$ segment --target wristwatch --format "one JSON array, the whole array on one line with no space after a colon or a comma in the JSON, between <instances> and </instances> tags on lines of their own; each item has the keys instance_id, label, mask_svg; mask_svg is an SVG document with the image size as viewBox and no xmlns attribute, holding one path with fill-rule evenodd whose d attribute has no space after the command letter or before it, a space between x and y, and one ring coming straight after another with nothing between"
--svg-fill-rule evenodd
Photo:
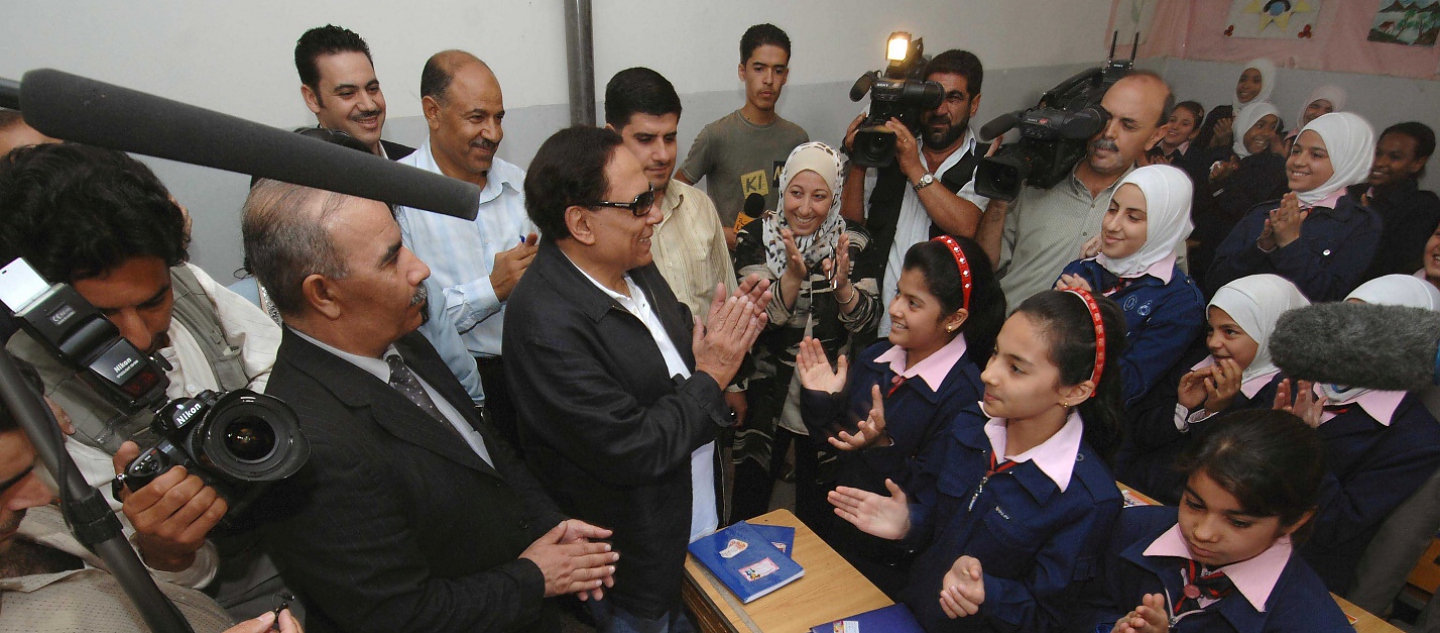
<instances>
[{"instance_id":1,"label":"wristwatch","mask_svg":"<svg viewBox=\"0 0 1440 633\"><path fill-rule=\"evenodd\" d=\"M913 184L913 188L917 193L926 187L934 183L935 179L933 175L929 173L925 173L919 180L918 183Z\"/></svg>"}]
</instances>

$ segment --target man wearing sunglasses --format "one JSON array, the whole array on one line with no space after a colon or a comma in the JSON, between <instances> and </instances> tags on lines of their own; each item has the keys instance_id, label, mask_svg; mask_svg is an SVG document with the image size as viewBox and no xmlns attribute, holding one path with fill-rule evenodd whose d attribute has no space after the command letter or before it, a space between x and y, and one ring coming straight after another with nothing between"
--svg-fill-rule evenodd
<instances>
[{"instance_id":1,"label":"man wearing sunglasses","mask_svg":"<svg viewBox=\"0 0 1440 633\"><path fill-rule=\"evenodd\" d=\"M675 296L653 262L650 245L662 216L643 166L613 130L577 126L555 133L537 151L525 183L527 212L544 235L531 269L510 294L504 334L506 372L517 398L526 458L541 484L569 516L613 530L614 548L624 554L616 565L614 588L589 605L603 631L691 631L679 598L685 551L692 538L713 531L718 523L716 434L734 422L722 395L766 320L763 307L770 299L767 283L749 279L731 294L718 285L701 323Z\"/></svg>"}]
</instances>

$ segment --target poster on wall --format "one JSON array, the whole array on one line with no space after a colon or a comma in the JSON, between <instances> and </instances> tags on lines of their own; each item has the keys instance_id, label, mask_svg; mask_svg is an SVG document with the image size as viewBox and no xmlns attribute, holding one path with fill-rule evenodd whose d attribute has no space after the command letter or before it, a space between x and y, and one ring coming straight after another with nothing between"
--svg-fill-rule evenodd
<instances>
[{"instance_id":1,"label":"poster on wall","mask_svg":"<svg viewBox=\"0 0 1440 633\"><path fill-rule=\"evenodd\" d=\"M1133 41L1134 34L1138 33L1142 44L1147 42L1156 7L1159 0L1119 0L1116 7L1114 23L1119 42L1128 43Z\"/></svg>"},{"instance_id":2,"label":"poster on wall","mask_svg":"<svg viewBox=\"0 0 1440 633\"><path fill-rule=\"evenodd\" d=\"M1232 0L1225 36L1238 38L1303 39L1313 38L1319 14L1320 0Z\"/></svg>"},{"instance_id":3,"label":"poster on wall","mask_svg":"<svg viewBox=\"0 0 1440 633\"><path fill-rule=\"evenodd\" d=\"M1400 44L1404 45L1433 47L1440 32L1440 0L1381 0L1368 36L1368 41Z\"/></svg>"}]
</instances>

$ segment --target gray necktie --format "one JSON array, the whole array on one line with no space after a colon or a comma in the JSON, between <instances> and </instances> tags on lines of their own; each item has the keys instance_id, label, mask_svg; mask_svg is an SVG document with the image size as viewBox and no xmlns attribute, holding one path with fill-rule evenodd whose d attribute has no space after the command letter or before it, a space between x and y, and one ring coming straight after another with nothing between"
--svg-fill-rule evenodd
<instances>
[{"instance_id":1,"label":"gray necktie","mask_svg":"<svg viewBox=\"0 0 1440 633\"><path fill-rule=\"evenodd\" d=\"M417 378L398 354L391 354L385 359L391 370L389 384L428 415L436 420L448 431L460 439L462 443L471 448L486 464L494 465L482 438L476 436L474 444L447 418L443 415Z\"/></svg>"},{"instance_id":2,"label":"gray necktie","mask_svg":"<svg viewBox=\"0 0 1440 633\"><path fill-rule=\"evenodd\" d=\"M391 354L385 359L390 369L389 384L431 417L440 422L449 430L454 433L459 434L458 430L447 420L426 392L420 382L406 365L399 355Z\"/></svg>"}]
</instances>

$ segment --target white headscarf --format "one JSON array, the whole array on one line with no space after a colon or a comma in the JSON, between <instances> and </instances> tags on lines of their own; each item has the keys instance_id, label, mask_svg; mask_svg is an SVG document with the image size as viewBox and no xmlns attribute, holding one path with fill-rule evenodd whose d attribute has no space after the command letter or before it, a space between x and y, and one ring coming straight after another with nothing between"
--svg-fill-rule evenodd
<instances>
[{"instance_id":1,"label":"white headscarf","mask_svg":"<svg viewBox=\"0 0 1440 633\"><path fill-rule=\"evenodd\" d=\"M1278 123L1279 111L1272 103L1253 101L1249 105L1240 110L1236 117L1232 129L1234 138L1232 149L1237 156L1244 158L1252 154L1245 145L1244 139L1245 133L1266 115L1275 115Z\"/></svg>"},{"instance_id":2,"label":"white headscarf","mask_svg":"<svg viewBox=\"0 0 1440 633\"><path fill-rule=\"evenodd\" d=\"M1193 187L1189 178L1183 170L1168 165L1156 164L1138 168L1126 175L1119 185L1132 184L1139 188L1146 200L1146 240L1139 250L1124 258L1110 259L1102 253L1096 259L1097 263L1120 278L1131 278L1139 276L1151 266L1170 256L1174 252L1176 245L1188 237L1193 228L1190 217Z\"/></svg>"},{"instance_id":3,"label":"white headscarf","mask_svg":"<svg viewBox=\"0 0 1440 633\"><path fill-rule=\"evenodd\" d=\"M1262 85L1260 90L1254 98L1247 102L1241 103L1237 95L1234 99L1232 104L1237 115L1241 109L1250 104L1268 101L1270 95L1273 91L1276 72L1276 65L1267 58L1257 58L1246 64L1242 71L1253 68L1260 72Z\"/></svg>"},{"instance_id":4,"label":"white headscarf","mask_svg":"<svg viewBox=\"0 0 1440 633\"><path fill-rule=\"evenodd\" d=\"M1342 112L1347 99L1347 92L1342 88L1332 84L1327 84L1316 88L1302 104L1294 122L1297 135L1303 121L1305 112L1311 104L1318 100L1325 100L1330 102L1333 108L1332 112Z\"/></svg>"},{"instance_id":5,"label":"white headscarf","mask_svg":"<svg viewBox=\"0 0 1440 633\"><path fill-rule=\"evenodd\" d=\"M1419 308L1434 311L1440 310L1440 290L1426 280L1403 274L1390 274L1373 279L1361 285L1346 296L1346 300L1357 299L1369 304L1397 306Z\"/></svg>"},{"instance_id":6,"label":"white headscarf","mask_svg":"<svg viewBox=\"0 0 1440 633\"><path fill-rule=\"evenodd\" d=\"M1269 274L1260 274L1241 278L1227 284L1219 289L1207 307L1219 308L1228 314L1242 330L1257 343L1258 348L1252 363L1243 371L1242 382L1275 371L1268 345L1268 341L1280 316L1289 310L1311 304L1293 283L1277 275Z\"/></svg>"},{"instance_id":7,"label":"white headscarf","mask_svg":"<svg viewBox=\"0 0 1440 633\"><path fill-rule=\"evenodd\" d=\"M845 223L839 211L844 177L844 161L834 149L821 142L807 142L796 147L790 154L780 176L780 208L769 214L762 220L762 237L767 257L767 265L777 278L782 277L789 264L780 230L788 227L788 221L783 211L785 192L794 177L804 171L811 171L817 174L831 187L832 199L828 215L818 228L811 234L793 238L808 268L813 269L823 261L833 255L840 236L845 232Z\"/></svg>"},{"instance_id":8,"label":"white headscarf","mask_svg":"<svg viewBox=\"0 0 1440 633\"><path fill-rule=\"evenodd\" d=\"M1361 285L1346 296L1346 300L1355 299L1371 304L1419 308L1433 311L1440 310L1440 290L1425 280L1408 275L1392 274L1379 277ZM1348 388L1340 385L1322 384L1318 388L1331 404L1341 404L1350 402L1373 390L1360 388Z\"/></svg>"},{"instance_id":9,"label":"white headscarf","mask_svg":"<svg viewBox=\"0 0 1440 633\"><path fill-rule=\"evenodd\" d=\"M1363 117L1350 112L1335 112L1318 117L1302 129L1302 133L1307 130L1317 132L1324 144L1334 171L1331 177L1319 187L1306 192L1295 192L1302 205L1313 205L1345 187L1367 181L1372 164L1375 145L1375 137L1373 129Z\"/></svg>"}]
</instances>

